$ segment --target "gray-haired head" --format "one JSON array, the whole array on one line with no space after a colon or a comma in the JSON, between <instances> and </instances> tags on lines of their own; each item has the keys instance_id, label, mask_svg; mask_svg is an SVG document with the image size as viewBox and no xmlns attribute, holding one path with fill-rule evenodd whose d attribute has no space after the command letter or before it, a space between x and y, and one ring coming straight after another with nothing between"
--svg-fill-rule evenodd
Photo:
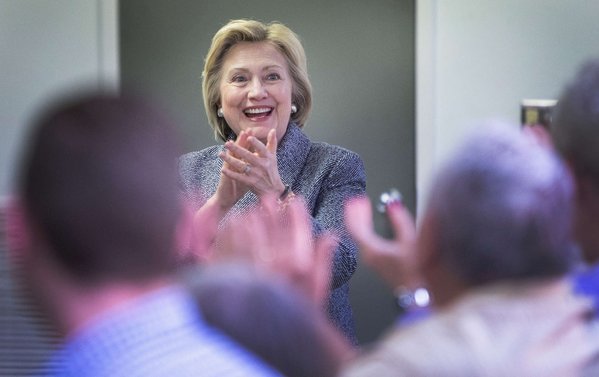
<instances>
[{"instance_id":1,"label":"gray-haired head","mask_svg":"<svg viewBox=\"0 0 599 377\"><path fill-rule=\"evenodd\" d=\"M475 286L502 280L519 280L557 276L567 272L575 260L576 253L571 240L572 194L573 190L570 177L560 160L549 151L521 133L517 126L495 122L483 125L465 141L436 177L429 201L428 213L435 218L437 226L437 251L444 262L467 284Z\"/></svg>"}]
</instances>

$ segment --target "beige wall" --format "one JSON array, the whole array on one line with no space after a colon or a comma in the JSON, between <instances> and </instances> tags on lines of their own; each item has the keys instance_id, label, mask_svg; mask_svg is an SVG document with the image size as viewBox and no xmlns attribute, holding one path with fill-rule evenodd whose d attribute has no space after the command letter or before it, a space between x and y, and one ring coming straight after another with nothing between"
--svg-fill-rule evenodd
<instances>
[{"instance_id":1,"label":"beige wall","mask_svg":"<svg viewBox=\"0 0 599 377\"><path fill-rule=\"evenodd\" d=\"M117 5L117 0L0 0L0 196L9 194L14 166L29 121L33 112L58 90L63 90L76 82L100 86L116 87L118 80Z\"/></svg>"},{"instance_id":2,"label":"beige wall","mask_svg":"<svg viewBox=\"0 0 599 377\"><path fill-rule=\"evenodd\" d=\"M45 322L18 292L15 281L11 279L16 273L7 262L6 245L2 234L4 222L2 210L4 198L11 190L15 164L18 159L29 121L38 108L57 92L77 83L114 89L118 84L117 0L0 0L0 309L0 376L17 376L40 375L46 370L42 367L55 343L55 334L44 326Z\"/></svg>"},{"instance_id":3,"label":"beige wall","mask_svg":"<svg viewBox=\"0 0 599 377\"><path fill-rule=\"evenodd\" d=\"M599 31L599 1L543 0L417 0L417 181L418 203L422 205L432 172L477 120L488 118L502 119L519 123L519 102L525 98L556 98L565 82L572 76L582 61L593 56L599 56L599 44L595 41Z\"/></svg>"}]
</instances>

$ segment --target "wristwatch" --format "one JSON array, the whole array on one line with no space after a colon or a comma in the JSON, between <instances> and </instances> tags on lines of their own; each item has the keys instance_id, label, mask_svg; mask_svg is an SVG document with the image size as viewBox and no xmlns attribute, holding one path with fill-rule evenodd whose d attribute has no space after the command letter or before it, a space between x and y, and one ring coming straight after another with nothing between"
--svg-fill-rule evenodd
<instances>
[{"instance_id":1,"label":"wristwatch","mask_svg":"<svg viewBox=\"0 0 599 377\"><path fill-rule=\"evenodd\" d=\"M431 302L431 297L427 289L423 287L420 287L413 290L409 289L405 287L399 287L395 290L395 294L396 304L404 311L411 311L428 307Z\"/></svg>"}]
</instances>

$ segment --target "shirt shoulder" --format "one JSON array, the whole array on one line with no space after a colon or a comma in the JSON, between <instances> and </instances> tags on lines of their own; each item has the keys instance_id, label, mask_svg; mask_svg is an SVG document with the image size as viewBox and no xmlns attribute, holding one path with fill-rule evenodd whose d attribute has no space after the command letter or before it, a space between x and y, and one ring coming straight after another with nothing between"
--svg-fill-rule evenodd
<instances>
[{"instance_id":1,"label":"shirt shoulder","mask_svg":"<svg viewBox=\"0 0 599 377\"><path fill-rule=\"evenodd\" d=\"M72 339L54 361L63 367L54 375L90 377L94 376L131 377L146 377L195 376L200 370L202 376L271 376L277 374L247 351L239 346L223 334L205 324L197 307L191 297L185 291L175 287L169 287L140 298L121 308L116 309L88 326L76 339Z\"/></svg>"}]
</instances>

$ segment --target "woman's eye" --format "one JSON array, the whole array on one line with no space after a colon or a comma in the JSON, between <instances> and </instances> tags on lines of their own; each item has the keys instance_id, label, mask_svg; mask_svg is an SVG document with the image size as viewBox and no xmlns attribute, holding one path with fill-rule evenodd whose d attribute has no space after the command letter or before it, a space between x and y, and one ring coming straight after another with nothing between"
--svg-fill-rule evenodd
<instances>
[{"instance_id":1,"label":"woman's eye","mask_svg":"<svg viewBox=\"0 0 599 377\"><path fill-rule=\"evenodd\" d=\"M231 82L234 82L239 83L247 81L248 80L244 77L246 76L234 76L233 78L232 76Z\"/></svg>"},{"instance_id":2,"label":"woman's eye","mask_svg":"<svg viewBox=\"0 0 599 377\"><path fill-rule=\"evenodd\" d=\"M274 80L278 80L280 79L280 75L277 73L271 73L267 75L267 80L271 81Z\"/></svg>"}]
</instances>

